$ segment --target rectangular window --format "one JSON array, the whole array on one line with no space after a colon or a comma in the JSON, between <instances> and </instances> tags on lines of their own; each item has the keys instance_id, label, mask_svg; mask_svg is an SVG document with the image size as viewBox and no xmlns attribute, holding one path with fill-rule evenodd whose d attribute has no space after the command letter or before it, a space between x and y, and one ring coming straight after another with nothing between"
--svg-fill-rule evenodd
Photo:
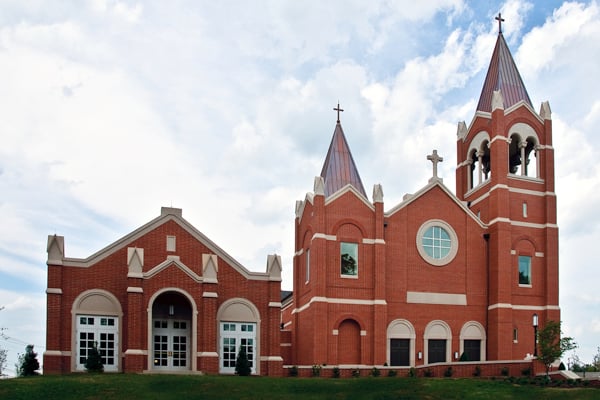
<instances>
[{"instance_id":1,"label":"rectangular window","mask_svg":"<svg viewBox=\"0 0 600 400\"><path fill-rule=\"evenodd\" d=\"M167 248L166 250L170 252L175 252L176 250L176 237L174 236L167 236L167 242L166 246Z\"/></svg>"},{"instance_id":2,"label":"rectangular window","mask_svg":"<svg viewBox=\"0 0 600 400\"><path fill-rule=\"evenodd\" d=\"M519 329L515 328L513 330L513 341L514 343L518 343L518 330Z\"/></svg>"},{"instance_id":3,"label":"rectangular window","mask_svg":"<svg viewBox=\"0 0 600 400\"><path fill-rule=\"evenodd\" d=\"M519 256L518 261L519 259L519 285L531 285L531 257L527 256Z\"/></svg>"},{"instance_id":4,"label":"rectangular window","mask_svg":"<svg viewBox=\"0 0 600 400\"><path fill-rule=\"evenodd\" d=\"M527 204L526 202L523 202L522 207L522 211L524 219L525 217L526 219L528 215Z\"/></svg>"},{"instance_id":5,"label":"rectangular window","mask_svg":"<svg viewBox=\"0 0 600 400\"><path fill-rule=\"evenodd\" d=\"M308 283L310 279L310 250L309 248L306 252L306 258L305 269L306 267L305 274L305 282Z\"/></svg>"},{"instance_id":6,"label":"rectangular window","mask_svg":"<svg viewBox=\"0 0 600 400\"><path fill-rule=\"evenodd\" d=\"M340 245L341 272L341 276L358 276L358 244L354 243L350 243L342 242Z\"/></svg>"}]
</instances>

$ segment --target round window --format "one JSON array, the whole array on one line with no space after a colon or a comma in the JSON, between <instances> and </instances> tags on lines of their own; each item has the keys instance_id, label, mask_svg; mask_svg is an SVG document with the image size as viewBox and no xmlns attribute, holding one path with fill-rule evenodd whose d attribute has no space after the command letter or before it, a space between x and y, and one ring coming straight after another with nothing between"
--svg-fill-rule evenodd
<instances>
[{"instance_id":1,"label":"round window","mask_svg":"<svg viewBox=\"0 0 600 400\"><path fill-rule=\"evenodd\" d=\"M450 225L440 220L429 220L422 225L418 231L416 241L418 251L422 258L430 264L438 266L445 265L454 259L458 248L458 242L456 234Z\"/></svg>"}]
</instances>

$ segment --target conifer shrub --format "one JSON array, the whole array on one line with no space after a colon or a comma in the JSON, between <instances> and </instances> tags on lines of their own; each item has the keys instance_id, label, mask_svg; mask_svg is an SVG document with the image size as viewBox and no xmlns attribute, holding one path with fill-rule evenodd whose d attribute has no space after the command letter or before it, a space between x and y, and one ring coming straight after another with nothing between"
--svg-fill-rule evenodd
<instances>
[{"instance_id":1,"label":"conifer shrub","mask_svg":"<svg viewBox=\"0 0 600 400\"><path fill-rule=\"evenodd\" d=\"M235 373L240 376L249 376L251 373L251 367L244 346L241 346L236 359L235 369Z\"/></svg>"},{"instance_id":2,"label":"conifer shrub","mask_svg":"<svg viewBox=\"0 0 600 400\"><path fill-rule=\"evenodd\" d=\"M104 369L100 353L99 353L96 342L94 342L93 346L88 353L88 357L85 362L84 366L87 372L92 373L100 373L104 371Z\"/></svg>"},{"instance_id":3,"label":"conifer shrub","mask_svg":"<svg viewBox=\"0 0 600 400\"><path fill-rule=\"evenodd\" d=\"M37 353L33 351L34 347L33 345L27 345L26 348L25 353L19 355L17 368L19 377L38 375L38 371L40 367L39 362L37 359Z\"/></svg>"}]
</instances>

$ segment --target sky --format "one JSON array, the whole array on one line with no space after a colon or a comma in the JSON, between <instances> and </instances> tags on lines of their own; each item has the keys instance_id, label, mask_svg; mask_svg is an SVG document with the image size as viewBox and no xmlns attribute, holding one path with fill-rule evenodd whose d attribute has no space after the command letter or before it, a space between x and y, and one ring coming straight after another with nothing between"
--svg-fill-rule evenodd
<instances>
[{"instance_id":1,"label":"sky","mask_svg":"<svg viewBox=\"0 0 600 400\"><path fill-rule=\"evenodd\" d=\"M183 217L251 271L265 271L267 254L280 254L284 265L282 289L291 289L295 202L313 190L313 179L320 173L336 122L335 105L342 106L341 123L368 195L381 182L387 211L427 184L432 168L426 157L435 148L445 161L437 167L446 187L455 192L457 122L472 120L499 29L494 17L502 12L503 32L536 110L548 99L552 109L560 240L560 302L564 333L576 339L580 360L590 363L600 344L600 267L585 249L600 243L600 134L600 6L597 1L468 1L458 0L404 1L145 1L92 0L82 1L0 0L0 306L0 326L5 328L0 347L9 350L7 374L13 374L17 355L31 342L41 358L45 345L46 240L51 234L64 235L66 256L85 258L160 215L160 206L182 208Z\"/></svg>"}]
</instances>

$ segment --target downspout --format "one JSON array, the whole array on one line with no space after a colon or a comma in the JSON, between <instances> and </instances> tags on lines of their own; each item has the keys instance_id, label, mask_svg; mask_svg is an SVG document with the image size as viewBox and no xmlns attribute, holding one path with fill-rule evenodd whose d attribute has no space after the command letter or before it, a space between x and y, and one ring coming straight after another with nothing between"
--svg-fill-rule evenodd
<instances>
[{"instance_id":1,"label":"downspout","mask_svg":"<svg viewBox=\"0 0 600 400\"><path fill-rule=\"evenodd\" d=\"M490 270L489 272L490 264L489 243L490 233L484 233L483 237L485 241L486 263L486 272L487 294L487 302L485 323L486 341L486 361L488 360L489 354L489 333L488 329L489 319L490 292Z\"/></svg>"}]
</instances>

